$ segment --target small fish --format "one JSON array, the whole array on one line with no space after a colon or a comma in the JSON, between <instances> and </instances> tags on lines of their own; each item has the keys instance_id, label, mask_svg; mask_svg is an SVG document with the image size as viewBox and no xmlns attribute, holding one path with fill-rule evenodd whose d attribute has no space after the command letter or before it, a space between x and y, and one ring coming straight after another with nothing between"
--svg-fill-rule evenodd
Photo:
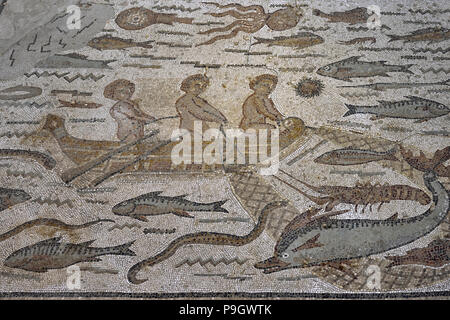
<instances>
[{"instance_id":1,"label":"small fish","mask_svg":"<svg viewBox=\"0 0 450 320\"><path fill-rule=\"evenodd\" d=\"M74 53L70 54L62 55L55 55L48 58L37 63L35 67L44 69L49 68L55 69L64 68L82 68L105 69L112 69L108 64L117 61L115 60L89 60L86 56Z\"/></svg>"},{"instance_id":2,"label":"small fish","mask_svg":"<svg viewBox=\"0 0 450 320\"><path fill-rule=\"evenodd\" d=\"M19 189L0 188L0 211L2 211L7 209L15 205L22 203L31 199L31 196L24 191Z\"/></svg>"},{"instance_id":3,"label":"small fish","mask_svg":"<svg viewBox=\"0 0 450 320\"><path fill-rule=\"evenodd\" d=\"M356 44L360 44L366 42L376 43L376 38L374 37L358 37L360 38L356 38L346 41L338 41L339 44L350 45Z\"/></svg>"},{"instance_id":4,"label":"small fish","mask_svg":"<svg viewBox=\"0 0 450 320\"><path fill-rule=\"evenodd\" d=\"M317 9L313 9L313 15L328 19L328 22L334 23L341 22L352 24L358 24L362 23L366 24L370 16L367 8L363 7L358 7L347 11L327 13L321 11Z\"/></svg>"},{"instance_id":5,"label":"small fish","mask_svg":"<svg viewBox=\"0 0 450 320\"><path fill-rule=\"evenodd\" d=\"M294 47L299 49L308 47L323 43L324 39L316 34L308 32L303 32L296 35L288 36L283 36L277 37L270 39L256 37L254 38L258 41L253 44L254 45L265 43L269 46L273 46Z\"/></svg>"},{"instance_id":6,"label":"small fish","mask_svg":"<svg viewBox=\"0 0 450 320\"><path fill-rule=\"evenodd\" d=\"M136 42L131 39L126 39L115 37L108 35L100 37L94 38L88 42L88 46L98 50L122 50L128 48L137 47L146 48L150 48L154 47L149 43L155 42L153 40L144 42Z\"/></svg>"},{"instance_id":7,"label":"small fish","mask_svg":"<svg viewBox=\"0 0 450 320\"><path fill-rule=\"evenodd\" d=\"M344 117L359 113L366 113L376 115L371 119L374 120L388 117L392 118L413 119L419 119L415 122L423 122L435 118L443 116L449 113L450 109L446 106L438 102L415 96L405 96L409 100L395 101L386 101L380 100L378 106L359 106L347 104L345 105L349 110L344 115Z\"/></svg>"},{"instance_id":8,"label":"small fish","mask_svg":"<svg viewBox=\"0 0 450 320\"><path fill-rule=\"evenodd\" d=\"M354 56L349 58L329 64L318 69L317 72L320 75L329 77L350 82L353 81L349 78L380 76L389 77L388 72L405 72L410 74L414 74L409 70L414 64L404 65L390 65L386 64L386 61L372 61L374 62L358 61L362 56Z\"/></svg>"},{"instance_id":9,"label":"small fish","mask_svg":"<svg viewBox=\"0 0 450 320\"><path fill-rule=\"evenodd\" d=\"M408 264L422 265L434 267L441 267L449 263L450 263L450 240L437 239L429 243L427 247L423 248L417 248L407 251L405 255L399 256L386 256L385 258L392 261L388 267L392 267L400 265L410 265Z\"/></svg>"},{"instance_id":10,"label":"small fish","mask_svg":"<svg viewBox=\"0 0 450 320\"><path fill-rule=\"evenodd\" d=\"M96 257L107 255L118 255L135 256L136 254L129 249L134 241L114 247L97 248L89 246L96 240L87 241L79 244L61 243L61 237L57 237L42 241L23 248L16 251L6 258L4 265L8 267L41 273L46 272L50 269L62 269L77 263L84 262L98 262L102 260Z\"/></svg>"},{"instance_id":11,"label":"small fish","mask_svg":"<svg viewBox=\"0 0 450 320\"><path fill-rule=\"evenodd\" d=\"M102 105L100 104L95 103L91 102L86 102L78 101L72 102L61 100L58 101L62 104L60 107L61 109L62 107L75 108L94 109L102 107Z\"/></svg>"},{"instance_id":12,"label":"small fish","mask_svg":"<svg viewBox=\"0 0 450 320\"><path fill-rule=\"evenodd\" d=\"M450 79L438 82L426 83L376 83L363 85L347 86L339 86L337 87L346 88L366 88L374 90L381 91L392 89L410 88L417 87L434 86L441 85L445 85L449 86L450 84Z\"/></svg>"},{"instance_id":13,"label":"small fish","mask_svg":"<svg viewBox=\"0 0 450 320\"><path fill-rule=\"evenodd\" d=\"M342 166L363 164L366 163L383 160L399 161L394 155L396 151L395 148L386 152L379 152L368 150L355 149L347 148L330 151L323 154L314 160L315 163L330 165L342 165Z\"/></svg>"},{"instance_id":14,"label":"small fish","mask_svg":"<svg viewBox=\"0 0 450 320\"><path fill-rule=\"evenodd\" d=\"M405 42L430 41L427 43L431 44L431 43L444 41L450 39L450 30L442 27L432 27L430 28L420 29L406 35L386 35L390 38L389 42L400 40L402 40Z\"/></svg>"},{"instance_id":15,"label":"small fish","mask_svg":"<svg viewBox=\"0 0 450 320\"><path fill-rule=\"evenodd\" d=\"M42 94L42 89L38 87L26 86L19 85L19 86L12 87L4 89L0 91L0 100L11 100L15 101L32 98L38 96ZM4 93L8 93L9 94L4 94Z\"/></svg>"},{"instance_id":16,"label":"small fish","mask_svg":"<svg viewBox=\"0 0 450 320\"><path fill-rule=\"evenodd\" d=\"M157 191L141 195L137 197L122 202L116 205L112 209L113 213L120 216L128 216L135 219L146 222L147 220L145 216L168 214L172 214L182 217L194 218L186 211L200 211L221 212L228 213L228 211L221 206L228 200L209 203L200 203L194 202L184 199L185 195L178 196L174 197L160 196L163 191Z\"/></svg>"}]
</instances>

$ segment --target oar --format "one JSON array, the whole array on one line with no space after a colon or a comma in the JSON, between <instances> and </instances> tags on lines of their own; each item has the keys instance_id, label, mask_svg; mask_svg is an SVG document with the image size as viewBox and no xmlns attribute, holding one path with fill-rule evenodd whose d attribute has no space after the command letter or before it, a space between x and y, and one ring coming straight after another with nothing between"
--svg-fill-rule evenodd
<instances>
[{"instance_id":1,"label":"oar","mask_svg":"<svg viewBox=\"0 0 450 320\"><path fill-rule=\"evenodd\" d=\"M140 156L136 158L131 162L127 163L123 166L116 170L112 171L109 172L95 179L90 183L90 187L94 187L100 184L104 181L113 176L121 172L130 166L149 157L153 152L167 145L173 141L171 140L165 140L155 146Z\"/></svg>"},{"instance_id":2,"label":"oar","mask_svg":"<svg viewBox=\"0 0 450 320\"><path fill-rule=\"evenodd\" d=\"M115 155L126 151L135 145L140 143L145 140L159 133L159 129L151 132L143 137L134 141L128 143L103 155L98 158L92 160L78 167L69 169L64 172L61 176L61 178L65 183L69 183L78 177L82 175L88 171L110 159ZM166 117L155 119L145 123L148 124L154 123L162 120L178 118L180 116L170 116Z\"/></svg>"},{"instance_id":3,"label":"oar","mask_svg":"<svg viewBox=\"0 0 450 320\"><path fill-rule=\"evenodd\" d=\"M114 156L118 154L126 151L135 145L140 143L145 140L158 134L160 130L155 130L141 138L134 141L130 142L107 153L80 166L66 170L61 176L61 178L66 184L72 181L76 178L80 176L97 166L105 162L110 159Z\"/></svg>"},{"instance_id":4,"label":"oar","mask_svg":"<svg viewBox=\"0 0 450 320\"><path fill-rule=\"evenodd\" d=\"M171 119L179 118L178 114L177 116L170 116L159 118L146 122L145 125L146 125L157 122L162 120Z\"/></svg>"}]
</instances>

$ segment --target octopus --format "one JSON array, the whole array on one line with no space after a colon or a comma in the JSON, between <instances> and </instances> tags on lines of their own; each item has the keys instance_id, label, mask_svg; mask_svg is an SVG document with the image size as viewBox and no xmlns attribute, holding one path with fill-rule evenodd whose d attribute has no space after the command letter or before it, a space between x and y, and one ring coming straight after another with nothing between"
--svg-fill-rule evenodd
<instances>
[{"instance_id":1,"label":"octopus","mask_svg":"<svg viewBox=\"0 0 450 320\"><path fill-rule=\"evenodd\" d=\"M221 40L234 38L239 32L243 32L251 34L258 31L267 25L271 30L278 31L283 31L294 28L298 23L303 15L302 11L296 7L287 7L276 11L272 13L266 13L263 7L258 5L243 6L235 3L224 5L212 2L202 2L205 4L210 4L222 9L234 8L236 10L230 10L217 13L204 13L214 17L221 17L230 16L237 19L233 22L225 27L218 27L197 33L208 35L214 33L224 33L230 31L228 34L220 35L214 37L204 42L197 45L197 46L213 44L217 41Z\"/></svg>"},{"instance_id":2,"label":"octopus","mask_svg":"<svg viewBox=\"0 0 450 320\"><path fill-rule=\"evenodd\" d=\"M123 11L116 17L115 21L117 25L121 28L125 30L140 30L146 28L151 25L156 24L162 24L173 25L173 23L192 24L193 18L178 17L176 14L170 14L158 13L142 7L135 7Z\"/></svg>"}]
</instances>

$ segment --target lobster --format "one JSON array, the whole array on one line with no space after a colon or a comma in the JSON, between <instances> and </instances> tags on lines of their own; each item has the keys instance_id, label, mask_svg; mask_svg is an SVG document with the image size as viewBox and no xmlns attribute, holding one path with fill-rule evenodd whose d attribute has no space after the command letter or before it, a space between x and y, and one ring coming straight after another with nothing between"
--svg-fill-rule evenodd
<instances>
[{"instance_id":1,"label":"lobster","mask_svg":"<svg viewBox=\"0 0 450 320\"><path fill-rule=\"evenodd\" d=\"M294 177L288 173L280 169L280 171L296 181L301 183L317 193L326 194L326 196L320 197L311 196L293 185L275 176L275 178L286 184L316 204L321 206L326 204L325 211L331 211L337 205L343 203L355 205L355 210L358 211L358 206L363 205L362 213L369 206L370 213L372 210L372 205L379 203L377 210L378 212L383 204L395 200L409 200L416 201L423 205L430 204L431 198L425 192L420 189L405 185L390 185L377 183L373 185L369 183L357 183L355 187L337 186L313 186Z\"/></svg>"}]
</instances>

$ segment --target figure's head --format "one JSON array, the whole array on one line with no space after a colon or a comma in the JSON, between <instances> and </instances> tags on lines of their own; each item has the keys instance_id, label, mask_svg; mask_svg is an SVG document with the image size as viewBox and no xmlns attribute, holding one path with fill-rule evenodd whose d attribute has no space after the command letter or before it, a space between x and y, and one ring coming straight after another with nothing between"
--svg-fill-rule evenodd
<instances>
[{"instance_id":1,"label":"figure's head","mask_svg":"<svg viewBox=\"0 0 450 320\"><path fill-rule=\"evenodd\" d=\"M210 81L208 77L205 75L199 74L195 74L197 75L192 75L183 80L183 81L180 88L181 90L187 93L191 93L195 95L202 94L200 93L204 92L209 85Z\"/></svg>"},{"instance_id":2,"label":"figure's head","mask_svg":"<svg viewBox=\"0 0 450 320\"><path fill-rule=\"evenodd\" d=\"M291 29L295 27L298 23L303 15L302 10L296 7L286 7L288 8L281 9L269 14L269 18L267 19L266 24L271 30L278 31L283 31Z\"/></svg>"},{"instance_id":3,"label":"figure's head","mask_svg":"<svg viewBox=\"0 0 450 320\"><path fill-rule=\"evenodd\" d=\"M256 77L250 81L249 87L253 90L258 93L265 94L270 94L275 88L277 84L278 80L277 76L269 74L264 74Z\"/></svg>"},{"instance_id":4,"label":"figure's head","mask_svg":"<svg viewBox=\"0 0 450 320\"><path fill-rule=\"evenodd\" d=\"M104 97L105 97L112 100L119 101L128 100L131 98L135 91L135 87L134 83L124 79L121 79L114 81L107 85L104 90Z\"/></svg>"}]
</instances>

